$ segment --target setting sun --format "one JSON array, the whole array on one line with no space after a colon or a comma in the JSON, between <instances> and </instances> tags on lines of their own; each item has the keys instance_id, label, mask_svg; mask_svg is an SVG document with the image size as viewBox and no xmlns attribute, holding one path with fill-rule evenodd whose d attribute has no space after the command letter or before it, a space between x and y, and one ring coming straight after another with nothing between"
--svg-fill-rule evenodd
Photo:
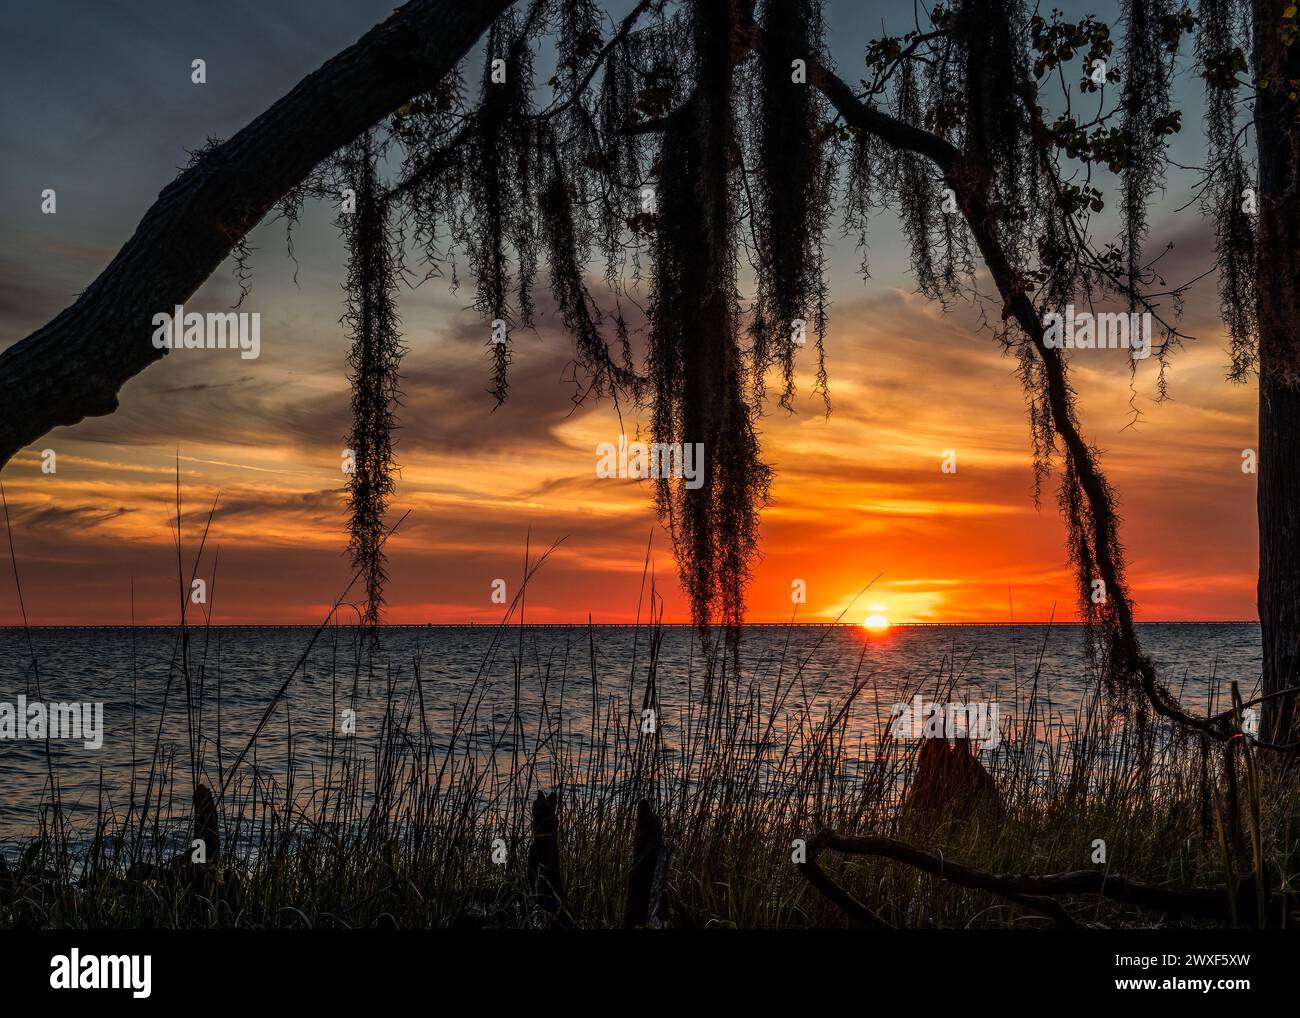
<instances>
[{"instance_id":1,"label":"setting sun","mask_svg":"<svg viewBox=\"0 0 1300 1018\"><path fill-rule=\"evenodd\" d=\"M889 623L887 618L881 614L872 614L867 617L863 623L864 627L871 630L883 630L889 628Z\"/></svg>"}]
</instances>

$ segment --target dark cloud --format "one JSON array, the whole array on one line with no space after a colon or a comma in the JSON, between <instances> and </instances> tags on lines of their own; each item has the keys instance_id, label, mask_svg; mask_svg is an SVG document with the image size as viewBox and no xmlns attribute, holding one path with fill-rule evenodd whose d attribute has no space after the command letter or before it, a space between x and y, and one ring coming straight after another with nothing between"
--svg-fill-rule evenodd
<instances>
[{"instance_id":1,"label":"dark cloud","mask_svg":"<svg viewBox=\"0 0 1300 1018\"><path fill-rule=\"evenodd\" d=\"M74 532L90 529L139 511L138 509L119 506L115 508L96 506L19 505L10 507L11 521L16 524L44 528L59 529Z\"/></svg>"}]
</instances>

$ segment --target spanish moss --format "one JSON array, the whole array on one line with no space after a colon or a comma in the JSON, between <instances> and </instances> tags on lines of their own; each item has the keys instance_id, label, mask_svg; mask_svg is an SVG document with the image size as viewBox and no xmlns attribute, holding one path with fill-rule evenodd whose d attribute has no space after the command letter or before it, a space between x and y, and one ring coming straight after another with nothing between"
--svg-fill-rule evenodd
<instances>
[{"instance_id":1,"label":"spanish moss","mask_svg":"<svg viewBox=\"0 0 1300 1018\"><path fill-rule=\"evenodd\" d=\"M659 510L671 529L679 566L694 617L702 628L718 620L731 632L743 622L745 596L758 543L758 515L768 496L769 470L760 460L752 408L747 401L741 348L734 240L737 183L733 167L736 148L732 82L737 23L733 5L701 0L691 6L691 23L697 92L669 123L661 145L660 215L655 236L651 320L651 376L654 388L653 431L657 443L700 443L704 456L703 484L689 489L682 478L661 478L658 490Z\"/></svg>"},{"instance_id":2,"label":"spanish moss","mask_svg":"<svg viewBox=\"0 0 1300 1018\"><path fill-rule=\"evenodd\" d=\"M757 301L752 325L754 381L761 399L768 367L779 366L783 381L780 403L788 409L794 390L794 355L809 331L815 335L818 360L818 380L825 397L824 341L826 324L826 284L823 266L823 235L830 212L829 183L824 169L823 142L826 117L822 102L807 77L822 60L822 21L820 0L765 0L761 15L762 39L758 67L754 185L754 231L758 248Z\"/></svg>"},{"instance_id":3,"label":"spanish moss","mask_svg":"<svg viewBox=\"0 0 1300 1018\"><path fill-rule=\"evenodd\" d=\"M1255 184L1243 154L1237 112L1237 93L1248 70L1245 52L1249 47L1248 6L1238 0L1204 0L1199 4L1196 49L1206 96L1206 129L1209 146L1206 189L1202 205L1215 222L1220 314L1229 332L1231 361L1229 378L1243 382L1258 362L1255 275L1256 254L1254 216L1251 210Z\"/></svg>"},{"instance_id":4,"label":"spanish moss","mask_svg":"<svg viewBox=\"0 0 1300 1018\"><path fill-rule=\"evenodd\" d=\"M1178 112L1171 112L1170 87L1182 29L1190 27L1190 15L1185 10L1180 14L1169 0L1127 0L1123 6L1125 37L1122 93L1120 103L1123 114L1124 156L1120 164L1122 172L1121 212L1124 220L1126 274L1130 287L1136 289L1142 276L1142 251L1148 228L1147 204L1154 192L1163 186L1167 137L1178 130L1180 119ZM1136 297L1130 292L1130 310L1137 307Z\"/></svg>"},{"instance_id":5,"label":"spanish moss","mask_svg":"<svg viewBox=\"0 0 1300 1018\"><path fill-rule=\"evenodd\" d=\"M352 346L348 361L352 388L352 427L348 445L352 460L348 482L350 554L365 583L366 597L363 619L373 629L380 618L386 579L385 524L396 469L393 447L396 408L400 397L398 372L403 351L397 327L394 245L387 222L387 208L377 170L378 151L373 137L369 132L351 145L343 155L344 176L355 193L355 212L344 211L339 217L349 253L346 287L347 306L343 321L351 336Z\"/></svg>"}]
</instances>

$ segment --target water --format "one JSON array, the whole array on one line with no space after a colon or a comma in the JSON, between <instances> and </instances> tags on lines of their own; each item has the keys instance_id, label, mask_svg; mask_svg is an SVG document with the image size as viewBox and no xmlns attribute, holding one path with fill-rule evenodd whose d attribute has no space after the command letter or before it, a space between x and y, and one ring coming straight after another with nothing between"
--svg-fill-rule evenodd
<instances>
[{"instance_id":1,"label":"water","mask_svg":"<svg viewBox=\"0 0 1300 1018\"><path fill-rule=\"evenodd\" d=\"M284 786L293 765L295 787L323 774L346 710L356 708L356 749L373 753L388 703L418 732L424 723L435 750L446 751L458 717L464 716L459 741L507 766L535 743L546 701L550 719L562 718L566 740L579 756L590 750L608 712L624 719L639 712L650 658L650 632L629 627L527 627L499 632L493 627L403 627L382 629L374 672L360 668L355 630L325 630L310 648L314 630L303 628L230 628L190 633L189 681L196 755L208 784L215 786L245 747L283 682L293 679L241 768L241 776ZM888 723L891 704L933 692L940 676L953 682L952 701L996 701L1006 722L1023 709L1039 658L1038 692L1048 718L1066 727L1093 680L1076 625L897 627L878 635L853 627L748 627L743 643L740 686L762 689L764 710L773 702L778 682L792 691L778 713L792 725L806 712L816 720L845 703L857 677L868 680L848 719L855 751L864 759ZM177 787L165 789L179 811L187 808L191 732L179 631L174 629L0 629L0 702L38 699L37 677L27 665L35 653L41 701L103 702L103 747L88 750L77 740L49 744L65 811L75 819L92 817L100 802L123 814L134 774L142 790L157 739L163 759L174 755ZM1211 683L1236 679L1248 696L1259 681L1259 627L1239 624L1140 625L1140 639L1165 680L1191 711L1206 711ZM0 843L29 833L49 795L50 769L44 740L0 740ZM660 725L671 753L691 704L699 704L703 674L698 640L688 627L664 628L657 667ZM461 715L480 672L481 706ZM599 683L593 690L592 655Z\"/></svg>"}]
</instances>

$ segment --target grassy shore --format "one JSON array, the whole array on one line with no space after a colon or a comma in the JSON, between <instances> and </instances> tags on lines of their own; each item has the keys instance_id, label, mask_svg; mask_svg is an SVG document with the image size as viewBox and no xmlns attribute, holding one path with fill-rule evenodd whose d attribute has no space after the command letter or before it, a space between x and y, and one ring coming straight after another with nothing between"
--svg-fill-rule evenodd
<instances>
[{"instance_id":1,"label":"grassy shore","mask_svg":"<svg viewBox=\"0 0 1300 1018\"><path fill-rule=\"evenodd\" d=\"M210 732L193 731L190 758L163 743L159 718L137 718L142 731L157 729L150 766L134 776L123 806L105 796L94 823L70 820L62 807L53 763L39 831L21 844L4 846L11 861L0 875L0 927L615 927L623 925L634 866L638 803L662 823L666 866L657 920L678 927L844 927L857 922L810 883L799 854L820 830L890 839L984 874L1053 874L1094 871L1180 892L1221 887L1222 916L1116 901L1092 890L1055 894L1051 910L1038 899L964 886L897 856L822 854L821 869L881 922L898 927L1044 926L1068 922L1109 926L1257 924L1256 895L1289 891L1297 871L1296 781L1256 760L1245 739L1228 750L1111 714L1095 696L1068 718L1044 712L1035 661L1020 679L1017 708L1002 719L1001 746L978 754L995 792L918 765L918 743L885 736L865 746L850 708L874 690L874 679L859 674L842 703L818 706L809 692L805 661L790 658L762 682L746 679L725 647L701 656L688 705L660 712L661 629L647 624L615 696L596 673L594 645L589 674L528 673L522 639L514 660L515 693L499 748L486 751L470 738L488 704L484 669L459 701L451 739L430 732L418 660L402 680L386 674L387 704L378 739L365 745L335 732L324 769L292 766L280 782L243 765L212 766ZM171 709L204 719L202 668L188 637L178 664ZM581 727L565 716L555 691L580 680L591 686L591 709ZM536 794L559 790L554 838L533 842ZM350 683L374 678L363 632L339 629L355 646ZM215 790L193 809L173 797L197 786ZM925 690L936 700L955 684L947 668ZM526 709L519 693L528 682L543 696ZM504 623L496 638L506 646L515 630ZM274 737L269 723L246 748ZM1267 922L1290 924L1283 906ZM203 841L202 862L184 845Z\"/></svg>"}]
</instances>

